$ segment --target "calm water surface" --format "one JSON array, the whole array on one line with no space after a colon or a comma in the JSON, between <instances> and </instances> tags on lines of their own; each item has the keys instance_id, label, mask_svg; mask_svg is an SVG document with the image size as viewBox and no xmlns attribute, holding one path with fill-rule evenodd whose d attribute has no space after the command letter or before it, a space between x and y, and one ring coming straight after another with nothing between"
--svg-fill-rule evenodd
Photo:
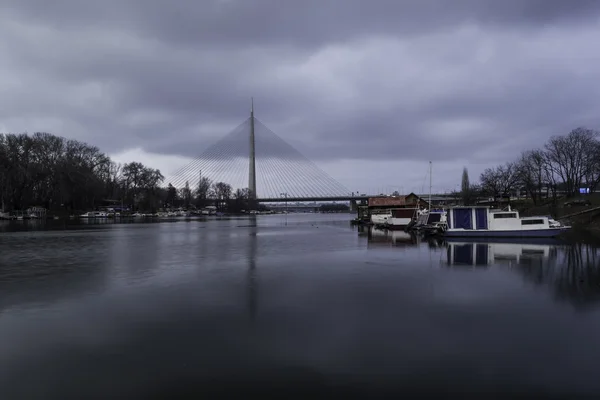
<instances>
[{"instance_id":1,"label":"calm water surface","mask_svg":"<svg viewBox=\"0 0 600 400\"><path fill-rule=\"evenodd\" d=\"M446 243L421 241L402 232L359 231L348 224L349 215L318 215L260 216L256 218L133 224L103 224L48 230L22 229L16 233L5 223L0 225L0 391L2 399L129 398L174 398L180 395L235 391L249 395L259 389L293 389L295 394L308 395L326 390L369 396L394 390L403 393L523 393L589 395L600 394L600 380L596 379L600 361L600 251L592 246L539 243Z\"/></svg>"}]
</instances>

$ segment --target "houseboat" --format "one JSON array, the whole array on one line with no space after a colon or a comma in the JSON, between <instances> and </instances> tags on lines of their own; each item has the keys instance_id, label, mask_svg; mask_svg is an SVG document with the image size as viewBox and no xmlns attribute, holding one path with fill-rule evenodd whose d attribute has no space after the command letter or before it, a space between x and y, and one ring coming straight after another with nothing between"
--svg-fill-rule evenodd
<instances>
[{"instance_id":1,"label":"houseboat","mask_svg":"<svg viewBox=\"0 0 600 400\"><path fill-rule=\"evenodd\" d=\"M476 206L472 207L456 207L449 210L447 217L447 224L442 225L440 231L445 237L511 237L515 238L530 237L555 237L569 230L571 226L564 226L546 216L520 217L519 212L510 209L502 210L492 209L487 206Z\"/></svg>"},{"instance_id":2,"label":"houseboat","mask_svg":"<svg viewBox=\"0 0 600 400\"><path fill-rule=\"evenodd\" d=\"M429 207L429 203L426 202L413 193L403 196L399 196L379 197L369 198L368 202L369 212L371 216L371 221L376 227L393 230L403 230L412 220L416 218L416 214L417 210Z\"/></svg>"}]
</instances>

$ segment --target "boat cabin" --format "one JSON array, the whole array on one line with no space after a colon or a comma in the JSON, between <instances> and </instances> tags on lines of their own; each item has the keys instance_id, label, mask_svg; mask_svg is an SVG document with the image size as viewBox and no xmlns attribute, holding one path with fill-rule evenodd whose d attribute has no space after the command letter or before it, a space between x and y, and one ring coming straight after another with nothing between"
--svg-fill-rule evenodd
<instances>
[{"instance_id":1,"label":"boat cabin","mask_svg":"<svg viewBox=\"0 0 600 400\"><path fill-rule=\"evenodd\" d=\"M433 224L439 222L445 222L446 211L439 209L434 209L427 212L423 212L418 215L416 221L416 226L419 226Z\"/></svg>"},{"instance_id":2,"label":"boat cabin","mask_svg":"<svg viewBox=\"0 0 600 400\"><path fill-rule=\"evenodd\" d=\"M506 231L548 229L550 226L548 217L520 217L518 211L510 210L507 211L491 209L486 206L476 206L472 207L460 207L452 208L448 214L448 229L481 230Z\"/></svg>"}]
</instances>

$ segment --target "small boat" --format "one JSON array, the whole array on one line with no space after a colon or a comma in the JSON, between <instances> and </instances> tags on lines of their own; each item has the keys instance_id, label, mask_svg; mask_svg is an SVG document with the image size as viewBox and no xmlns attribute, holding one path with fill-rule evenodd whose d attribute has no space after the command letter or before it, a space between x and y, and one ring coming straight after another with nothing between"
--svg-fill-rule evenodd
<instances>
[{"instance_id":1,"label":"small boat","mask_svg":"<svg viewBox=\"0 0 600 400\"><path fill-rule=\"evenodd\" d=\"M388 219L392 217L392 213L388 211L388 212L383 213L379 214L372 214L371 217L371 223L374 225L381 225L387 223Z\"/></svg>"},{"instance_id":2,"label":"small boat","mask_svg":"<svg viewBox=\"0 0 600 400\"><path fill-rule=\"evenodd\" d=\"M108 213L104 212L96 211L91 211L80 215L79 217L82 218L108 218Z\"/></svg>"},{"instance_id":3,"label":"small boat","mask_svg":"<svg viewBox=\"0 0 600 400\"><path fill-rule=\"evenodd\" d=\"M446 225L447 213L444 209L432 209L432 163L430 160L429 165L429 191L428 208L424 210L418 210L415 220L407 226L407 230L415 230L424 232L424 233L437 231L440 227Z\"/></svg>"},{"instance_id":4,"label":"small boat","mask_svg":"<svg viewBox=\"0 0 600 400\"><path fill-rule=\"evenodd\" d=\"M510 237L514 238L535 237L556 237L572 228L569 226L565 226L547 216L520 217L518 211L511 210L510 206L505 210L492 209L487 206L475 206L471 207L454 207L448 213L447 224L441 225L439 230L445 237Z\"/></svg>"},{"instance_id":5,"label":"small boat","mask_svg":"<svg viewBox=\"0 0 600 400\"><path fill-rule=\"evenodd\" d=\"M434 209L432 210L422 210L418 211L416 219L412 223L407 226L407 230L428 231L433 230L440 225L438 223L446 223L447 217L447 211L440 209Z\"/></svg>"},{"instance_id":6,"label":"small boat","mask_svg":"<svg viewBox=\"0 0 600 400\"><path fill-rule=\"evenodd\" d=\"M10 213L0 211L0 220L11 220L16 219L16 217L12 215L8 214Z\"/></svg>"},{"instance_id":7,"label":"small boat","mask_svg":"<svg viewBox=\"0 0 600 400\"><path fill-rule=\"evenodd\" d=\"M395 209L391 211L391 218L388 218L386 222L380 226L390 230L404 230L413 220L419 209L417 208L402 208L400 209Z\"/></svg>"}]
</instances>

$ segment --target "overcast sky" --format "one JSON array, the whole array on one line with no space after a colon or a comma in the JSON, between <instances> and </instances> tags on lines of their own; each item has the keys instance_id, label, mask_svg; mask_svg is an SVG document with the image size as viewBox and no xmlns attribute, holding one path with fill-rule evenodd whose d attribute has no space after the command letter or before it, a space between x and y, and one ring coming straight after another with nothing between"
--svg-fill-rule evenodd
<instances>
[{"instance_id":1,"label":"overcast sky","mask_svg":"<svg viewBox=\"0 0 600 400\"><path fill-rule=\"evenodd\" d=\"M428 160L433 160L433 191L448 191L458 186L463 165L468 167L473 181L484 168L516 158L521 150L539 146L549 137L579 126L600 129L600 1L592 0L301 0L209 0L187 1L131 0L0 0L0 132L44 131L94 144L120 162L136 160L160 169L167 177L220 137L229 133L249 116L249 98L253 95L259 120L351 190L378 192L384 190L427 191Z\"/></svg>"}]
</instances>

